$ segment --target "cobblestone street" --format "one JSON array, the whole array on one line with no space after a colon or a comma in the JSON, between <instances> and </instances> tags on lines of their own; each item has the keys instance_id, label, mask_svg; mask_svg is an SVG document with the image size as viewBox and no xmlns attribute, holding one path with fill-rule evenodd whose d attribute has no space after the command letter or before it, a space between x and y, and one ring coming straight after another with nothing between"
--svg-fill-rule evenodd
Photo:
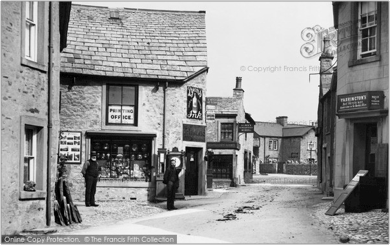
<instances>
[{"instance_id":1,"label":"cobblestone street","mask_svg":"<svg viewBox=\"0 0 390 245\"><path fill-rule=\"evenodd\" d=\"M328 216L324 214L330 206L330 201L329 204L323 203L315 205L313 216L319 219L321 224L329 228L327 229L333 230L336 236L346 241L349 239L349 243L357 244L368 243L372 243L389 244L389 216L388 212L382 212L381 210L377 209L361 213L345 213L343 206L337 211L335 216Z\"/></svg>"}]
</instances>

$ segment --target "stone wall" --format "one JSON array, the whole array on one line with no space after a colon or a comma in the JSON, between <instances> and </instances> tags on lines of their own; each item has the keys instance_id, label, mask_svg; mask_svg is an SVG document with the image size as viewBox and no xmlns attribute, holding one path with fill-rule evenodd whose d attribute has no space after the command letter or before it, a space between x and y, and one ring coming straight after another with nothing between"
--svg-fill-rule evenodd
<instances>
[{"instance_id":1,"label":"stone wall","mask_svg":"<svg viewBox=\"0 0 390 245\"><path fill-rule=\"evenodd\" d=\"M285 165L286 173L286 174L297 175L317 175L317 165L315 164L309 165L311 164L287 164Z\"/></svg>"},{"instance_id":2,"label":"stone wall","mask_svg":"<svg viewBox=\"0 0 390 245\"><path fill-rule=\"evenodd\" d=\"M266 163L264 164L260 164L260 174L269 173L277 173L277 165L278 167L277 163L268 164Z\"/></svg>"},{"instance_id":3,"label":"stone wall","mask_svg":"<svg viewBox=\"0 0 390 245\"><path fill-rule=\"evenodd\" d=\"M52 189L56 178L57 145L59 122L58 112L59 76L60 59L59 54L59 14L53 14L53 45L51 79L51 94L54 95L51 102L52 110L52 127L50 131L52 148L48 147L47 142L38 147L44 152L43 163L47 167L47 152L50 151L49 177L44 173L43 185L40 189L45 194L43 198L20 201L20 197L23 187L20 183L22 176L21 163L23 159L20 148L24 145L21 141L24 130L21 126L21 117L29 117L39 120L46 125L43 129L48 136L48 120L48 67L44 72L21 64L21 31L25 29L21 24L21 18L22 2L14 2L6 1L1 3L2 47L2 81L1 85L2 101L2 185L2 209L2 234L14 234L26 229L41 228L46 226L46 214L47 208L52 209L52 199L53 193L46 194L48 181ZM52 13L59 13L58 3L52 2ZM46 202L47 197L51 198L51 203L47 207ZM49 10L48 1L45 5L46 14ZM44 30L44 36L48 38L48 31Z\"/></svg>"}]
</instances>

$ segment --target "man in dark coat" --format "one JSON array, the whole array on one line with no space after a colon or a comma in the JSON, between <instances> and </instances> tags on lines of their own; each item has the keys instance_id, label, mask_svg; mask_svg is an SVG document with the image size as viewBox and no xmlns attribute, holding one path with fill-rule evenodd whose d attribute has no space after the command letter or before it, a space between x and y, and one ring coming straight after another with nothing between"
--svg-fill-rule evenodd
<instances>
[{"instance_id":1,"label":"man in dark coat","mask_svg":"<svg viewBox=\"0 0 390 245\"><path fill-rule=\"evenodd\" d=\"M178 173L176 167L176 161L175 159L171 159L170 163L171 163L170 167L168 167L164 175L164 182L167 186L167 209L169 210L173 210L177 209L174 205L175 195L177 188L178 190L179 184L179 180Z\"/></svg>"},{"instance_id":2,"label":"man in dark coat","mask_svg":"<svg viewBox=\"0 0 390 245\"><path fill-rule=\"evenodd\" d=\"M96 187L99 173L98 169L98 165L95 151L92 151L90 160L86 161L81 172L82 172L83 176L85 179L85 184L86 188L85 195L85 204L87 207L94 206L99 206L99 205L95 203L95 199Z\"/></svg>"}]
</instances>

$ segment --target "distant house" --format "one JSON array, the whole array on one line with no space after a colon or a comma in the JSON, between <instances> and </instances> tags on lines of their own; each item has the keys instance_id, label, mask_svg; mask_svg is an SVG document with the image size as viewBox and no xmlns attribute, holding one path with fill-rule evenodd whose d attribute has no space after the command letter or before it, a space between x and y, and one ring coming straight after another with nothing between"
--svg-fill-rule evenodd
<instances>
[{"instance_id":1,"label":"distant house","mask_svg":"<svg viewBox=\"0 0 390 245\"><path fill-rule=\"evenodd\" d=\"M1 235L12 235L37 228L43 228L52 224L53 208L54 185L56 178L59 129L59 79L60 53L66 44L68 19L71 6L70 2L24 2L1 1L1 10L2 36L1 41L2 49L2 80L1 84L2 110L2 128L1 135L2 141L1 186L1 221Z\"/></svg>"},{"instance_id":2,"label":"distant house","mask_svg":"<svg viewBox=\"0 0 390 245\"><path fill-rule=\"evenodd\" d=\"M186 195L205 195L205 186L206 170L204 160L206 153L205 129L206 127L205 106L206 79L208 70L207 59L205 20L205 12L144 10L136 9L113 9L102 7L72 5L72 9L69 27L68 47L62 53L61 80L61 130L68 131L81 132L81 154L67 151L66 146L60 154L66 154L76 163L68 166L75 199L84 200L84 183L80 172L83 163L89 159L91 151L96 151L101 170L97 190L97 200L125 199L151 200L164 195L162 176L166 167L167 154L175 150L180 156L180 184L179 193Z\"/></svg>"},{"instance_id":3,"label":"distant house","mask_svg":"<svg viewBox=\"0 0 390 245\"><path fill-rule=\"evenodd\" d=\"M285 116L276 117L276 122L261 122L257 121L255 127L255 139L258 143L258 164L284 162L307 163L311 160L314 164L317 160L316 147L316 140L314 126L308 125L304 125L288 124L287 117Z\"/></svg>"},{"instance_id":4,"label":"distant house","mask_svg":"<svg viewBox=\"0 0 390 245\"><path fill-rule=\"evenodd\" d=\"M242 77L236 77L236 86L233 90L233 97L206 97L206 108L207 112L206 121L207 122L206 137L209 160L208 165L208 169L209 173L212 177L212 183L208 183L208 187L226 186L244 184L252 179L253 169L252 165L253 153L253 132L249 133L243 133L239 132L239 123L245 123L254 125L255 121L251 118L250 114L246 113L244 107L244 91L241 86L242 81Z\"/></svg>"}]
</instances>

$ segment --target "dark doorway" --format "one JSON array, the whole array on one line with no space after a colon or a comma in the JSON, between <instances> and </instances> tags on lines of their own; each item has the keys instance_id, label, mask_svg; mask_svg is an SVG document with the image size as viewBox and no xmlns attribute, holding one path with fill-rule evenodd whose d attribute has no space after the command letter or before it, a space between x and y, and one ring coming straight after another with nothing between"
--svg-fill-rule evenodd
<instances>
[{"instance_id":1,"label":"dark doorway","mask_svg":"<svg viewBox=\"0 0 390 245\"><path fill-rule=\"evenodd\" d=\"M376 150L378 141L377 138L377 125L375 124L367 124L366 129L366 148L365 165L366 163L365 169L369 171L368 176L374 177L375 175Z\"/></svg>"},{"instance_id":2,"label":"dark doorway","mask_svg":"<svg viewBox=\"0 0 390 245\"><path fill-rule=\"evenodd\" d=\"M185 186L185 195L198 195L198 176L199 166L201 158L200 154L202 149L200 148L195 148L187 147L186 150L186 159Z\"/></svg>"}]
</instances>

